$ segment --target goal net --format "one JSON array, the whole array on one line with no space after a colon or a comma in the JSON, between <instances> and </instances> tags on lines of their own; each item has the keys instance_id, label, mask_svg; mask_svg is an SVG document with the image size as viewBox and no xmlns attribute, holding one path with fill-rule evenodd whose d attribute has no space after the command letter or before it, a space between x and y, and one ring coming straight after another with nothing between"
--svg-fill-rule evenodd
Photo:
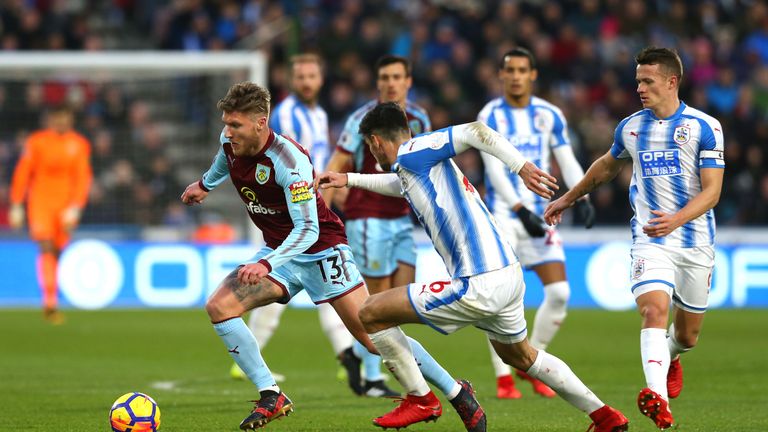
<instances>
[{"instance_id":1,"label":"goal net","mask_svg":"<svg viewBox=\"0 0 768 432\"><path fill-rule=\"evenodd\" d=\"M208 167L215 152L221 127L220 114L214 105L234 82L249 80L265 85L267 80L266 57L260 52L216 53L122 52L103 53L44 52L0 54L0 194L0 204L7 199L11 176L24 142L30 132L43 126L47 112L51 107L65 103L75 108L77 119L76 129L91 141L94 182L81 227L86 230L107 227L124 227L118 231L136 233L150 229L171 231L176 227L187 227L215 212L242 227L242 212L234 194L213 194L203 210L188 211L179 202L178 198L184 186L195 179Z\"/></svg>"}]
</instances>

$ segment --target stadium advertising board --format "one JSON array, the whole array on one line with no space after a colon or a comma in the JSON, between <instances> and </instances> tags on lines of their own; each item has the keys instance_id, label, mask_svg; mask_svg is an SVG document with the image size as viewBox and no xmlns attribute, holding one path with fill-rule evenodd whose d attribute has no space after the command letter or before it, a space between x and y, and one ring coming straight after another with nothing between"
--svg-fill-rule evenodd
<instances>
[{"instance_id":1,"label":"stadium advertising board","mask_svg":"<svg viewBox=\"0 0 768 432\"><path fill-rule=\"evenodd\" d=\"M107 242L96 240L81 240L72 244L61 257L59 278L62 306L92 309L115 307L161 307L166 308L201 307L205 299L229 271L255 253L255 247L248 245L203 246L180 243L168 244L161 243ZM566 246L567 270L572 292L570 303L571 307L625 310L634 307L634 301L629 289L629 243L615 242L596 245L582 245ZM717 246L715 271L712 276L710 308L768 307L768 245L725 245ZM38 306L40 301L35 272L36 247L33 242L3 242L0 252L0 266L3 276L0 288L0 307ZM443 279L447 276L443 262L429 244L420 244L417 265L417 280L421 282ZM535 306L541 303L542 292L540 283L532 272L526 272L526 305ZM299 296L291 303L300 307L312 305L306 296Z\"/></svg>"}]
</instances>

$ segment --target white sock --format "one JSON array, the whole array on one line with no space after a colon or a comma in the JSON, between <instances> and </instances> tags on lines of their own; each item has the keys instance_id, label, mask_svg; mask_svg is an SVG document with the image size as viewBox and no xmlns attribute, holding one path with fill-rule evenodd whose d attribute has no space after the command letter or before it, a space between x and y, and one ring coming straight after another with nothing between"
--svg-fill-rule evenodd
<instances>
[{"instance_id":1,"label":"white sock","mask_svg":"<svg viewBox=\"0 0 768 432\"><path fill-rule=\"evenodd\" d=\"M490 355L492 364L497 378L503 376L511 375L511 367L505 363L498 355L492 345L489 339L488 343L490 350Z\"/></svg>"},{"instance_id":2,"label":"white sock","mask_svg":"<svg viewBox=\"0 0 768 432\"><path fill-rule=\"evenodd\" d=\"M570 289L567 280L553 283L544 286L544 299L535 316L533 330L530 339L530 343L536 348L541 350L546 349L559 329L567 314L567 303L570 296Z\"/></svg>"},{"instance_id":3,"label":"white sock","mask_svg":"<svg viewBox=\"0 0 768 432\"><path fill-rule=\"evenodd\" d=\"M549 386L554 390L564 399L578 409L588 414L593 412L605 405L572 371L567 364L558 358L539 349L537 358L527 372L531 376L540 380Z\"/></svg>"},{"instance_id":4,"label":"white sock","mask_svg":"<svg viewBox=\"0 0 768 432\"><path fill-rule=\"evenodd\" d=\"M328 303L321 303L318 307L319 320L323 331L329 340L335 353L337 356L346 349L352 346L354 339L347 329L342 321L332 306Z\"/></svg>"},{"instance_id":5,"label":"white sock","mask_svg":"<svg viewBox=\"0 0 768 432\"><path fill-rule=\"evenodd\" d=\"M678 342L675 337L675 327L673 322L670 326L667 332L667 344L670 354L670 360L675 359L678 355L691 350L691 348L685 347Z\"/></svg>"},{"instance_id":6,"label":"white sock","mask_svg":"<svg viewBox=\"0 0 768 432\"><path fill-rule=\"evenodd\" d=\"M666 381L670 362L670 352L667 344L666 329L646 328L641 330L640 337L640 342L642 365L648 388L659 394L664 400L668 400Z\"/></svg>"},{"instance_id":7,"label":"white sock","mask_svg":"<svg viewBox=\"0 0 768 432\"><path fill-rule=\"evenodd\" d=\"M274 333L279 323L281 315L286 310L286 305L278 303L274 303L257 308L251 311L248 321L248 326L256 339L261 349L264 349Z\"/></svg>"},{"instance_id":8,"label":"white sock","mask_svg":"<svg viewBox=\"0 0 768 432\"><path fill-rule=\"evenodd\" d=\"M409 343L405 335L399 327L392 327L392 328L369 334L371 340L381 355L384 364L387 368L409 394L417 396L423 396L427 394L431 391L423 376L420 371Z\"/></svg>"}]
</instances>

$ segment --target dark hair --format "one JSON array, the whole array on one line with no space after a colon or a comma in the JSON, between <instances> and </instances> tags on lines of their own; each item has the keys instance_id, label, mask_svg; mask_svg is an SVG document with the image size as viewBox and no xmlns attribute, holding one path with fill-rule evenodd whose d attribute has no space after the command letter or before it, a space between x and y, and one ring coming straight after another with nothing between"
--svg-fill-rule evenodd
<instances>
[{"instance_id":1,"label":"dark hair","mask_svg":"<svg viewBox=\"0 0 768 432\"><path fill-rule=\"evenodd\" d=\"M672 49L651 46L643 49L636 55L635 60L638 65L659 65L667 75L678 77L678 86L683 76L683 68L681 60L677 52Z\"/></svg>"},{"instance_id":2,"label":"dark hair","mask_svg":"<svg viewBox=\"0 0 768 432\"><path fill-rule=\"evenodd\" d=\"M271 95L267 89L251 82L241 82L230 87L225 97L218 101L217 108L225 112L260 113L269 114Z\"/></svg>"},{"instance_id":3,"label":"dark hair","mask_svg":"<svg viewBox=\"0 0 768 432\"><path fill-rule=\"evenodd\" d=\"M528 49L521 47L517 47L506 52L501 58L499 65L499 70L504 69L506 61L508 57L523 57L528 58L531 69L536 69L536 63L535 58L532 53Z\"/></svg>"},{"instance_id":4,"label":"dark hair","mask_svg":"<svg viewBox=\"0 0 768 432\"><path fill-rule=\"evenodd\" d=\"M359 126L358 133L364 136L375 134L383 137L388 140L394 140L403 134L410 134L407 117L400 105L394 102L387 102L378 104L364 116Z\"/></svg>"},{"instance_id":5,"label":"dark hair","mask_svg":"<svg viewBox=\"0 0 768 432\"><path fill-rule=\"evenodd\" d=\"M389 55L384 55L377 60L375 67L376 73L382 68L391 64L399 63L403 65L406 72L406 76L411 76L411 65L410 61L406 58L401 56Z\"/></svg>"}]
</instances>

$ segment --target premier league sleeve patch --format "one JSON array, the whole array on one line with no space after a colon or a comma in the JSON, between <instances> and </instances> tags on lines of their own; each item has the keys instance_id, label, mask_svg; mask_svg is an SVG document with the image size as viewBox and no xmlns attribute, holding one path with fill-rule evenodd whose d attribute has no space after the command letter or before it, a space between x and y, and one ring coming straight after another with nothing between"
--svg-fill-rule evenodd
<instances>
[{"instance_id":1,"label":"premier league sleeve patch","mask_svg":"<svg viewBox=\"0 0 768 432\"><path fill-rule=\"evenodd\" d=\"M302 180L289 185L289 189L291 193L291 203L299 203L311 200L314 192L311 184L306 181Z\"/></svg>"}]
</instances>

